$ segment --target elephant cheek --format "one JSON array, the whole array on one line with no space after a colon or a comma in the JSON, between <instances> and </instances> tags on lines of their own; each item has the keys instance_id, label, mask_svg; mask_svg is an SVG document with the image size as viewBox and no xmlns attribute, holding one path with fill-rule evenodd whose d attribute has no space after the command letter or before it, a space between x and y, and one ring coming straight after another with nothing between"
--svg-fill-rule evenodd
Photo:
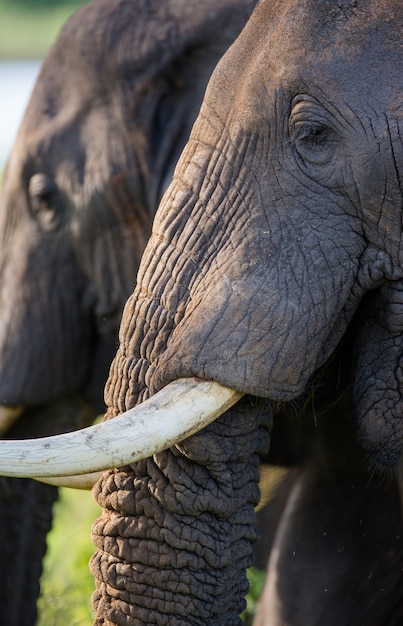
<instances>
[{"instance_id":1,"label":"elephant cheek","mask_svg":"<svg viewBox=\"0 0 403 626\"><path fill-rule=\"evenodd\" d=\"M360 440L368 452L372 462L389 467L395 466L402 452L403 444L403 283L397 282L372 295L365 303L364 319L357 341L354 387L354 406Z\"/></svg>"},{"instance_id":2,"label":"elephant cheek","mask_svg":"<svg viewBox=\"0 0 403 626\"><path fill-rule=\"evenodd\" d=\"M152 378L153 393L157 391L171 380L191 375L210 380L215 380L240 392L281 401L291 400L302 393L310 376L322 362L327 329L321 318L319 306L313 315L306 306L296 298L284 298L279 290L264 276L257 281L249 276L246 280L230 281L224 278L207 290L200 299L194 301L181 322L174 330L167 342L167 350L156 358Z\"/></svg>"}]
</instances>

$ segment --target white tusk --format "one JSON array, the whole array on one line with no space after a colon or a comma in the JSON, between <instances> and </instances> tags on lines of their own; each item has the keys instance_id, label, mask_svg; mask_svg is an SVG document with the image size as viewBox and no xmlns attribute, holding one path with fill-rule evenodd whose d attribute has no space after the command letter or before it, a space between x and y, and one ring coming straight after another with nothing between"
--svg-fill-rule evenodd
<instances>
[{"instance_id":1,"label":"white tusk","mask_svg":"<svg viewBox=\"0 0 403 626\"><path fill-rule=\"evenodd\" d=\"M25 408L21 406L15 407L9 407L4 405L0 405L0 435L4 435L7 431L14 423L22 413Z\"/></svg>"},{"instance_id":2,"label":"white tusk","mask_svg":"<svg viewBox=\"0 0 403 626\"><path fill-rule=\"evenodd\" d=\"M140 405L111 420L81 430L45 438L13 441L9 440L0 440L0 475L6 476L40 478L66 476L96 472L111 468L120 467L148 457L170 447L175 443L183 440L205 427L239 400L242 394L217 383L188 378L172 382L154 396Z\"/></svg>"}]
</instances>

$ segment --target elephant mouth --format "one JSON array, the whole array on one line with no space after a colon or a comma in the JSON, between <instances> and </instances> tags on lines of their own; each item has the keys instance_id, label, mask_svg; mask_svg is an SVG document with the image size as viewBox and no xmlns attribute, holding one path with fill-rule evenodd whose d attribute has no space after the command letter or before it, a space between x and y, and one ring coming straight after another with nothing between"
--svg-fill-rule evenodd
<instances>
[{"instance_id":1,"label":"elephant mouth","mask_svg":"<svg viewBox=\"0 0 403 626\"><path fill-rule=\"evenodd\" d=\"M70 433L35 439L0 441L0 475L18 477L33 478L56 485L80 488L90 488L96 481L102 471L128 465L162 451L194 434L212 422L237 402L243 394L218 383L192 378L175 380L144 402L111 420Z\"/></svg>"}]
</instances>

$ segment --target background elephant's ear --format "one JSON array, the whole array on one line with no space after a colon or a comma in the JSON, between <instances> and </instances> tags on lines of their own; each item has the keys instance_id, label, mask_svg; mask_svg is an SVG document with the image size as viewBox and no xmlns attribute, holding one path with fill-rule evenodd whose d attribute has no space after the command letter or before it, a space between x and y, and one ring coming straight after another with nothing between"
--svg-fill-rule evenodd
<instances>
[{"instance_id":1,"label":"background elephant's ear","mask_svg":"<svg viewBox=\"0 0 403 626\"><path fill-rule=\"evenodd\" d=\"M369 294L363 304L362 320L356 346L356 361L354 385L354 403L359 436L365 448L369 453L372 462L388 467L396 466L403 449L403 281L395 281L390 283L379 290Z\"/></svg>"},{"instance_id":2,"label":"background elephant's ear","mask_svg":"<svg viewBox=\"0 0 403 626\"><path fill-rule=\"evenodd\" d=\"M244 26L255 4L256 0L176 0L137 2L126 0L99 0L85 6L69 20L58 39L52 53L53 65L57 70L47 67L53 82L60 80L59 74L74 74L74 89L78 89L82 101L88 103L81 123L91 141L85 145L85 157L89 174L84 180L85 198L91 208L76 212L80 223L74 232L84 234L76 245L80 265L91 282L97 328L101 337L112 338L114 351L116 326L124 302L133 289L140 259L151 230L151 222L160 200L172 177L175 167L200 108L205 89L214 67ZM96 181L91 179L91 170L97 173ZM72 91L65 89L65 101ZM101 120L94 133L94 121Z\"/></svg>"},{"instance_id":3,"label":"background elephant's ear","mask_svg":"<svg viewBox=\"0 0 403 626\"><path fill-rule=\"evenodd\" d=\"M138 130L140 143L148 146L149 150L145 158L139 158L144 177L148 180L147 189L148 206L154 211L170 181L177 161L187 140L200 108L208 81L217 63L236 38L246 23L255 5L257 0L207 0L201 3L197 0L171 0L162 3L158 0L152 0L143 6L144 15L137 17L144 21L144 28L136 28L136 32L126 31L127 43L117 42L116 54L119 59L120 72L119 80L132 82L135 75L133 107L136 119L142 120Z\"/></svg>"}]
</instances>

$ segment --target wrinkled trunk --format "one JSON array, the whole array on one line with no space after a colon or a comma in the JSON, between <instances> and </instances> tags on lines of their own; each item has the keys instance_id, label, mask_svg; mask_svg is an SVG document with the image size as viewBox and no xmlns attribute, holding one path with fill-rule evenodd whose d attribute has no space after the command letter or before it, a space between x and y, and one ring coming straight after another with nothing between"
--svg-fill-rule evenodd
<instances>
[{"instance_id":1,"label":"wrinkled trunk","mask_svg":"<svg viewBox=\"0 0 403 626\"><path fill-rule=\"evenodd\" d=\"M102 517L94 524L92 538L98 550L92 561L91 569L96 579L97 590L94 596L98 624L176 624L228 626L238 623L247 589L246 568L253 563L252 544L256 539L254 508L259 500L259 455L267 452L271 417L269 405L263 400L256 403L246 398L203 431L165 452L123 470L107 473L95 488L96 499L104 509ZM169 344L177 345L175 333L189 312L203 303L204 261L212 270L211 296L218 297L216 315L221 311L232 284L221 271L215 272L217 251L214 239L219 228L223 244L234 245L227 223L231 220L231 209L219 225L214 215L207 226L204 222L205 206L199 205L199 225L185 234L189 252L183 250L183 242L175 240L173 221L161 240L158 234L153 239L158 248L144 265L139 284L145 285L146 291L138 294L128 302L122 325L120 350L112 366L107 391L110 417L142 401L179 376L178 370L172 372L159 367L169 353ZM209 376L200 363L192 367L180 356L177 361L187 375L216 379L221 377ZM190 193L180 201L186 215L194 207L195 195ZM222 355L216 363L221 373L233 365ZM196 331L208 333L208 324L215 324L212 318L203 330L203 312L196 323ZM244 305L256 288L254 282L245 296ZM219 189L217 203L225 202L225 193ZM245 327L236 340L241 346L246 332ZM240 204L235 191L228 203ZM230 340L227 354L237 354ZM190 342L191 350L197 355L197 345ZM168 268L167 274L161 275L161 268ZM198 343L203 344L203 337L199 336Z\"/></svg>"},{"instance_id":2,"label":"wrinkled trunk","mask_svg":"<svg viewBox=\"0 0 403 626\"><path fill-rule=\"evenodd\" d=\"M94 492L97 500L105 509L103 516L94 524L92 538L98 550L91 563L91 569L98 585L93 601L97 611L96 624L180 624L233 625L238 623L248 585L245 569L253 564L252 542L256 540L254 509L259 499L259 455L267 451L268 443L269 407L260 402L254 406L247 397L206 429L170 450L125 469L108 473L96 486Z\"/></svg>"}]
</instances>

